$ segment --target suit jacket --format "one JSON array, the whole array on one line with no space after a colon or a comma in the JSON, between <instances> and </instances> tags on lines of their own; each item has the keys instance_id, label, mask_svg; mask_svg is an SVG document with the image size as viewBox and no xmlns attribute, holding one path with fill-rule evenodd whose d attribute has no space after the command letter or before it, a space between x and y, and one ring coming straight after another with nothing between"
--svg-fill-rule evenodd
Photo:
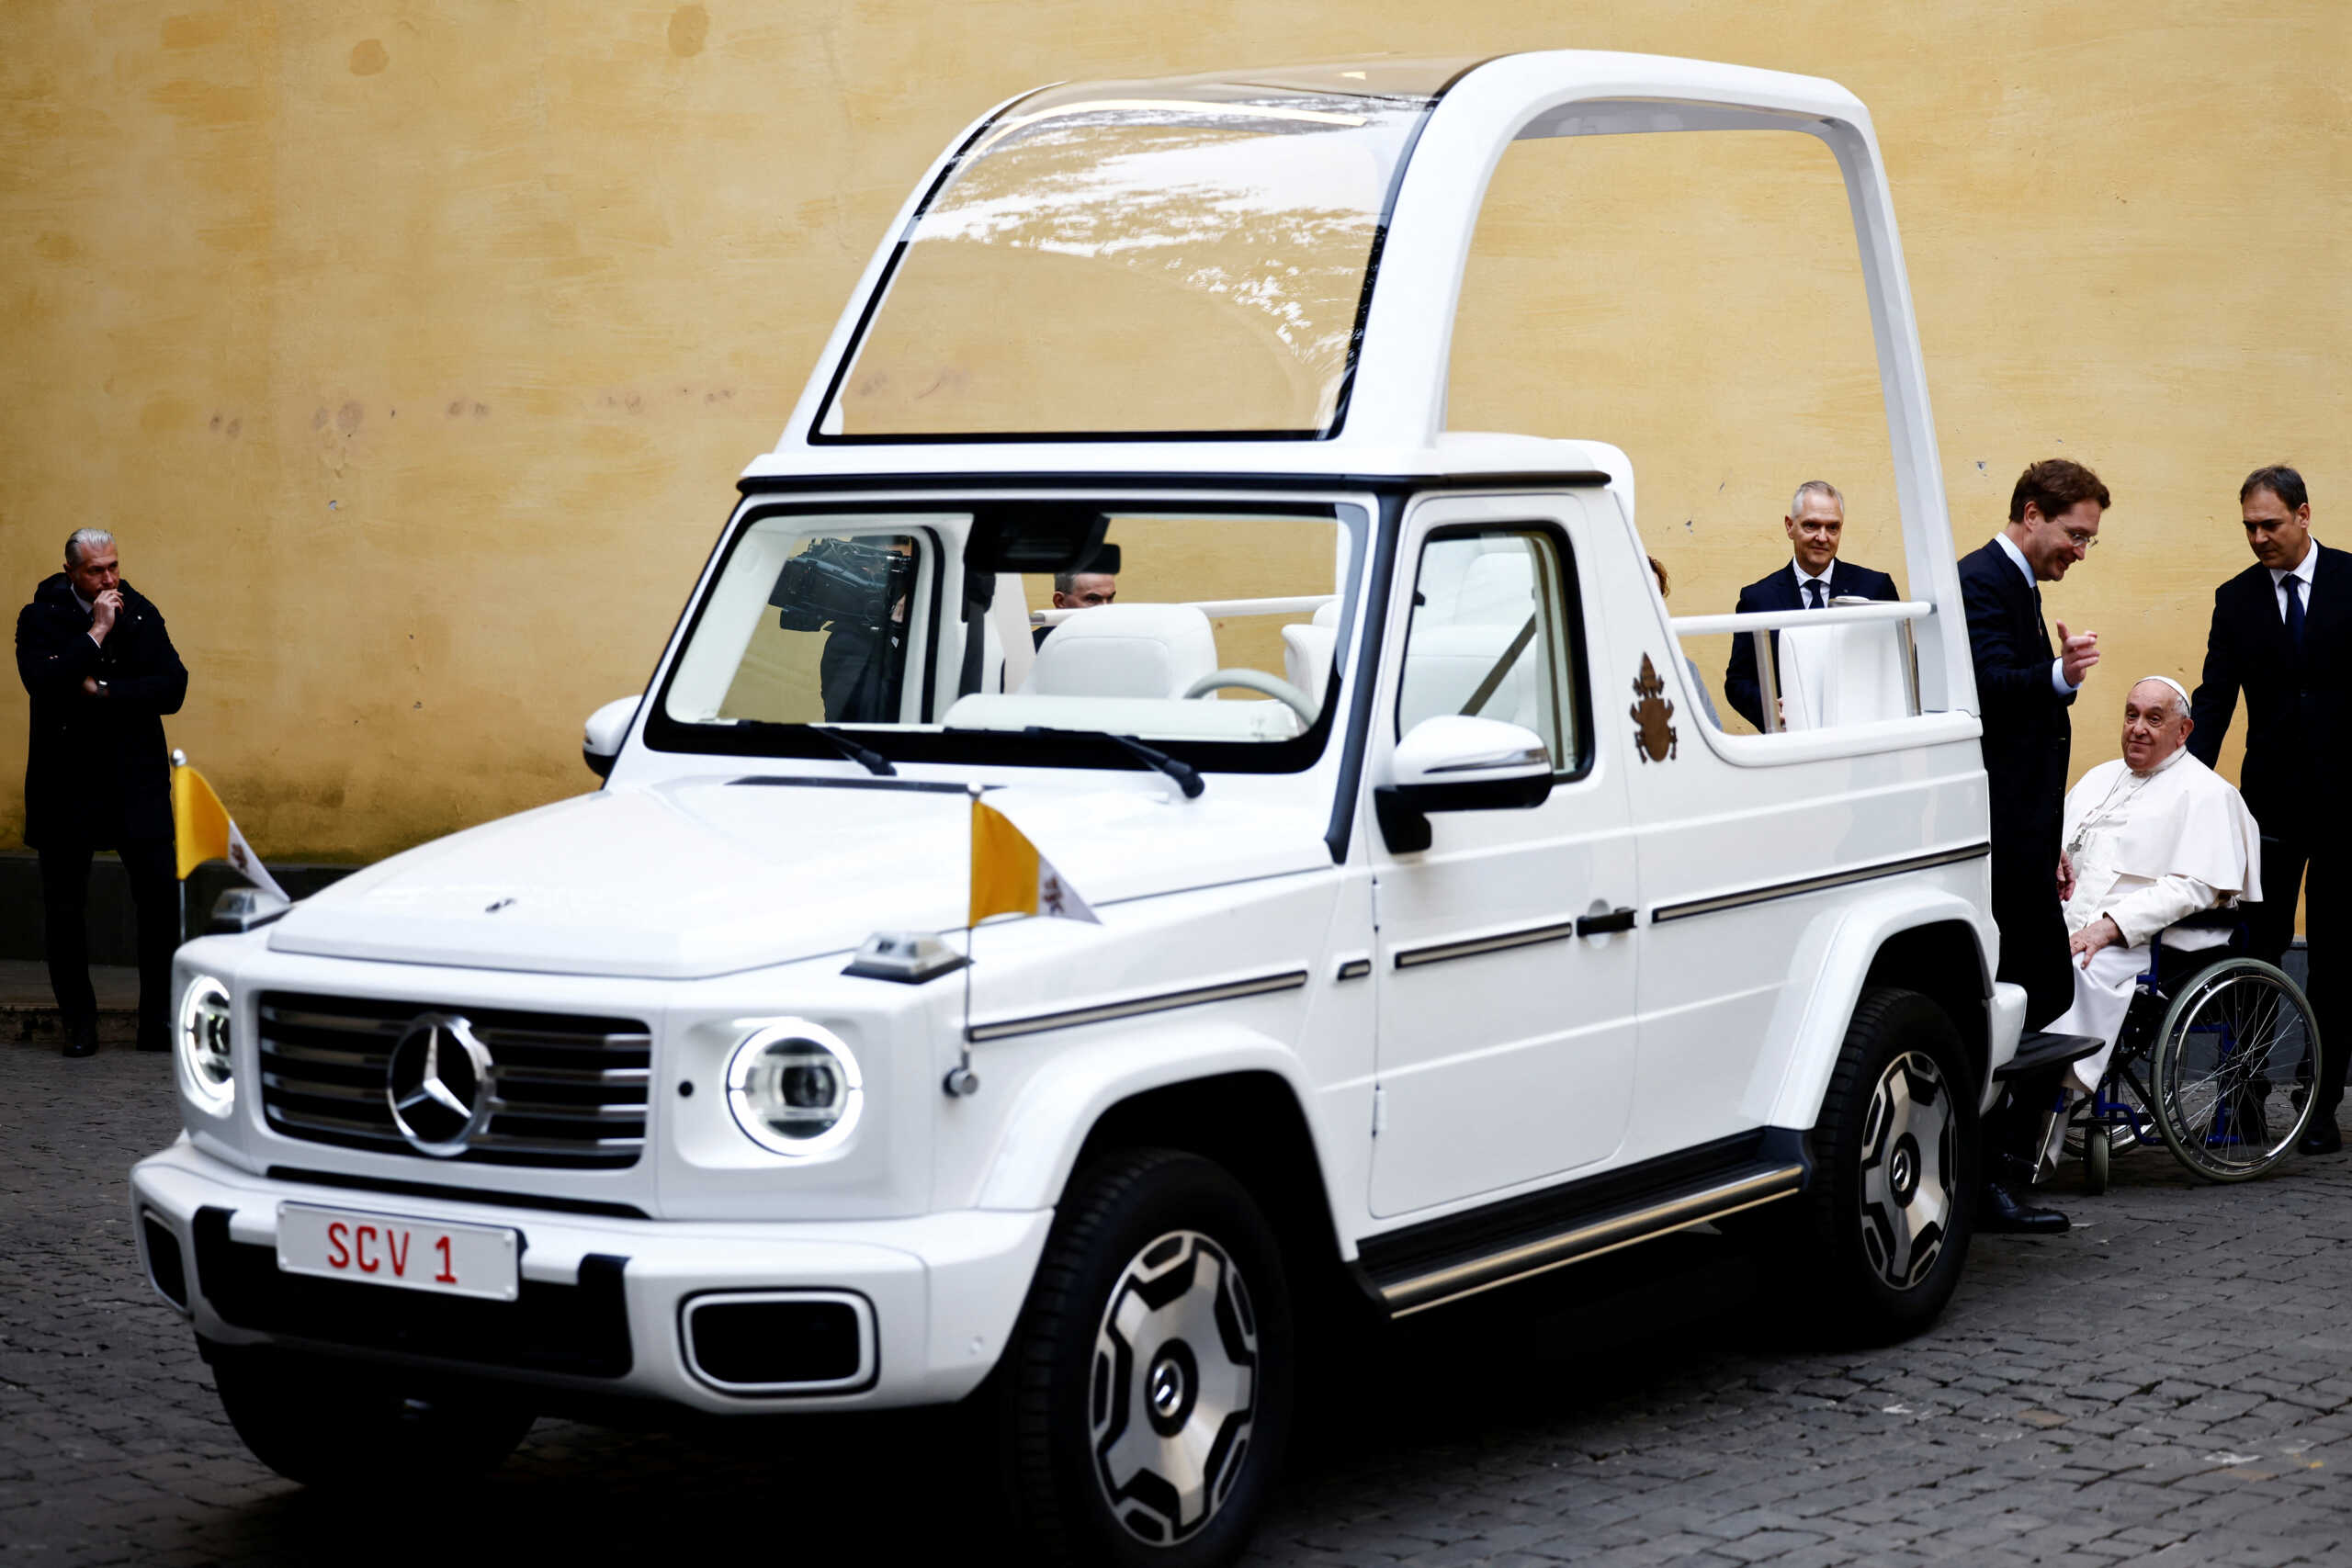
<instances>
[{"instance_id":1,"label":"suit jacket","mask_svg":"<svg viewBox=\"0 0 2352 1568\"><path fill-rule=\"evenodd\" d=\"M1733 707L1759 730L1765 728L1759 680L1751 636L1736 636L1725 676L1725 694ZM1742 589L1736 606L1737 613L1796 610L1805 606L1791 563L1785 563L1773 573ZM1830 575L1830 597L1857 596L1892 602L1901 597L1891 576L1840 559L1833 561ZM1777 658L1777 636L1770 639Z\"/></svg>"},{"instance_id":2,"label":"suit jacket","mask_svg":"<svg viewBox=\"0 0 2352 1568\"><path fill-rule=\"evenodd\" d=\"M1988 778L1992 852L1989 873L1992 912L2002 937L1998 978L2022 985L2028 992L2027 1028L2041 1030L2064 1012L2072 1000L2073 981L2056 878L2071 738L2069 710L2075 694L2058 690L2052 680L2052 649L2042 616L2038 590L1996 542L1990 542L1958 563L1982 720L1982 749Z\"/></svg>"},{"instance_id":3,"label":"suit jacket","mask_svg":"<svg viewBox=\"0 0 2352 1568\"><path fill-rule=\"evenodd\" d=\"M2033 853L2038 866L2046 842L2048 863L2034 874L2049 877L2054 890L2059 836L2070 751L2072 692L2060 695L2050 675L2054 654L2042 615L2038 591L1996 542L1990 542L1958 563L1983 726L1982 745L1990 789L1994 853L1997 863L2011 847Z\"/></svg>"},{"instance_id":4,"label":"suit jacket","mask_svg":"<svg viewBox=\"0 0 2352 1568\"><path fill-rule=\"evenodd\" d=\"M168 754L161 717L180 710L189 679L157 609L126 581L119 585L124 606L102 648L86 635L94 618L77 604L68 577L61 571L43 581L17 620L16 649L19 676L30 697L30 733L27 765L25 842L34 846L84 844L105 849L130 840L170 839L173 834ZM81 682L90 676L108 682L108 696L85 695Z\"/></svg>"},{"instance_id":5,"label":"suit jacket","mask_svg":"<svg viewBox=\"0 0 2352 1568\"><path fill-rule=\"evenodd\" d=\"M2215 765L2242 692L2247 710L2246 743L2241 783L2243 795L2267 833L2303 840L2334 815L2319 807L2343 783L2352 744L2345 728L2352 713L2344 676L2352 671L2352 552L2314 546L2320 553L2307 597L2304 643L2299 655L2288 637L2269 569L2256 564L2217 588L2202 676L2190 705L2195 726L2188 749L2209 766Z\"/></svg>"}]
</instances>

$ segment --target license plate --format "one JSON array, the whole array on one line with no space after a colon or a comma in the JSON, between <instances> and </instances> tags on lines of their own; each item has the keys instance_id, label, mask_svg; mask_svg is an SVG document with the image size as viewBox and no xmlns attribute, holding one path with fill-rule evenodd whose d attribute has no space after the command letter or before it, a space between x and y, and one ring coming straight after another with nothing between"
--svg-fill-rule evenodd
<instances>
[{"instance_id":1,"label":"license plate","mask_svg":"<svg viewBox=\"0 0 2352 1568\"><path fill-rule=\"evenodd\" d=\"M277 1256L279 1270L441 1294L507 1302L518 1299L520 1234L513 1229L422 1222L399 1216L287 1203L279 1207Z\"/></svg>"}]
</instances>

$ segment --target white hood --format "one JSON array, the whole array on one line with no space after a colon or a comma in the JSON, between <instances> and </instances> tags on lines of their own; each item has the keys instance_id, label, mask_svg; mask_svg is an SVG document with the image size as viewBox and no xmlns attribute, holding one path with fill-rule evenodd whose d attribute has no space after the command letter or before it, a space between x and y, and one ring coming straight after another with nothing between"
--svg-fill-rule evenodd
<instances>
[{"instance_id":1,"label":"white hood","mask_svg":"<svg viewBox=\"0 0 2352 1568\"><path fill-rule=\"evenodd\" d=\"M679 978L711 976L852 950L876 930L943 931L962 926L968 898L969 799L961 790L777 785L696 778L640 790L598 792L472 829L379 863L300 903L269 931L274 952L548 973ZM1319 820L1304 811L1216 802L1215 785L1199 800L1171 800L1160 790L1014 788L990 791L988 800L1018 824L1092 906L1216 884L1329 867Z\"/></svg>"}]
</instances>

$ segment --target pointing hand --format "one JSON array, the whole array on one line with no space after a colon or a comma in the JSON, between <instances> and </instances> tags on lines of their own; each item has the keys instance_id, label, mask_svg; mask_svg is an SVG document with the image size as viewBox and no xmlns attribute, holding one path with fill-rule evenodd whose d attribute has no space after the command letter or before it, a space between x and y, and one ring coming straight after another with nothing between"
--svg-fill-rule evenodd
<instances>
[{"instance_id":1,"label":"pointing hand","mask_svg":"<svg viewBox=\"0 0 2352 1568\"><path fill-rule=\"evenodd\" d=\"M2068 686L2078 686L2091 667L2099 661L2097 632L2071 634L2062 619L2056 625L2061 646L2062 674Z\"/></svg>"}]
</instances>

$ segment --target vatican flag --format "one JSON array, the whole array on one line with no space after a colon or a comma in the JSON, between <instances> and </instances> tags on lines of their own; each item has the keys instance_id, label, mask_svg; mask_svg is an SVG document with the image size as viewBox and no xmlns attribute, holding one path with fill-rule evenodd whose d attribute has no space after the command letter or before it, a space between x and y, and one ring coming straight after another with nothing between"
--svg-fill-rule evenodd
<instances>
[{"instance_id":1,"label":"vatican flag","mask_svg":"<svg viewBox=\"0 0 2352 1568\"><path fill-rule=\"evenodd\" d=\"M1065 918L1100 923L1091 908L1010 819L986 804L975 794L972 803L970 902L968 923L975 926L990 916L1003 913Z\"/></svg>"},{"instance_id":2,"label":"vatican flag","mask_svg":"<svg viewBox=\"0 0 2352 1568\"><path fill-rule=\"evenodd\" d=\"M209 860L224 859L241 874L256 886L292 902L251 849L209 783L175 750L172 775L172 792L176 840L177 876L184 881L197 865Z\"/></svg>"}]
</instances>

